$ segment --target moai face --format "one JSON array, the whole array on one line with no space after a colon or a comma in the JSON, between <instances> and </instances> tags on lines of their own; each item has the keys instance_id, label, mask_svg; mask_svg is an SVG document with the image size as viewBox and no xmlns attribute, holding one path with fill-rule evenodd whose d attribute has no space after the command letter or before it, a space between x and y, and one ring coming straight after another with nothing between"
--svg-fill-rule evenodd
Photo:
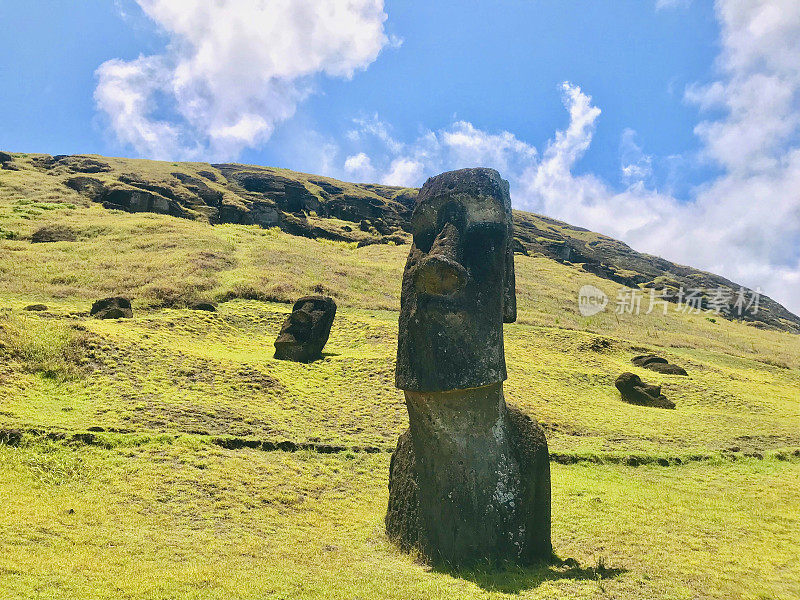
<instances>
[{"instance_id":1,"label":"moai face","mask_svg":"<svg viewBox=\"0 0 800 600\"><path fill-rule=\"evenodd\" d=\"M412 218L413 243L404 272L399 326L396 386L411 391L438 391L479 387L506 380L502 323L516 321L516 310L512 218L508 183L493 169L465 169L444 173L428 180L420 192Z\"/></svg>"},{"instance_id":2,"label":"moai face","mask_svg":"<svg viewBox=\"0 0 800 600\"><path fill-rule=\"evenodd\" d=\"M275 342L275 358L303 362L315 360L321 357L321 352L329 337L336 310L335 302L331 298L320 296L307 296L299 299L294 305L292 312L287 318L283 325L279 335Z\"/></svg>"}]
</instances>

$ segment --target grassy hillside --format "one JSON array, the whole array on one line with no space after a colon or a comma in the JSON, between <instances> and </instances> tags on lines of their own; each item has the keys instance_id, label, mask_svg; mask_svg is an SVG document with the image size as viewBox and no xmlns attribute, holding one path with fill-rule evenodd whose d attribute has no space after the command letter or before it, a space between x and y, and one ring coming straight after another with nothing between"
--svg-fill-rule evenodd
<instances>
[{"instance_id":1,"label":"grassy hillside","mask_svg":"<svg viewBox=\"0 0 800 600\"><path fill-rule=\"evenodd\" d=\"M505 395L543 422L553 456L553 542L562 564L499 572L433 572L392 548L383 533L389 453L407 421L401 393L392 386L400 281L408 245L290 235L284 229L109 209L64 186L53 188L51 170L0 170L0 277L0 440L0 597L27 598L556 598L796 598L800 593L797 535L800 515L800 336L700 314L615 315L612 309L587 319L576 312L578 288L591 283L615 298L618 283L542 253L516 257L519 321L504 327L509 374ZM273 342L293 299L313 292L333 295L340 307L323 360L307 365L273 360ZM624 404L612 383L626 369L660 385L678 408L669 411ZM92 300L115 293L134 298L134 319L102 322L87 316ZM632 355L653 351L688 369L689 377L662 375L630 365ZM346 220L305 215L311 225L375 239ZM69 241L31 243L31 236L47 225L71 232ZM216 314L185 309L196 299L219 302ZM42 313L22 310L34 302L48 305Z\"/></svg>"},{"instance_id":2,"label":"grassy hillside","mask_svg":"<svg viewBox=\"0 0 800 600\"><path fill-rule=\"evenodd\" d=\"M212 224L254 224L266 228L276 227L295 236L355 243L358 247L375 244L408 244L409 217L418 190L372 184L356 184L282 169L236 164L176 163L95 156L55 156L35 154L0 154L0 198L5 199L12 213L0 222L0 238L30 239L36 241L76 240L85 242L97 233L92 228L60 223L60 215L53 215L56 226L32 229L15 221L48 211L92 204L113 211L165 214ZM719 276L643 254L614 239L540 215L515 210L515 245L519 252L548 258L644 293L655 290L677 303L687 294L696 293L703 309L713 308L714 297L728 295L732 302L742 287ZM760 327L800 333L800 318L769 298L761 294L758 310L731 311L730 318L742 319ZM138 293L169 305L191 302L195 287L189 286L183 293L158 296L158 289L137 289Z\"/></svg>"}]
</instances>

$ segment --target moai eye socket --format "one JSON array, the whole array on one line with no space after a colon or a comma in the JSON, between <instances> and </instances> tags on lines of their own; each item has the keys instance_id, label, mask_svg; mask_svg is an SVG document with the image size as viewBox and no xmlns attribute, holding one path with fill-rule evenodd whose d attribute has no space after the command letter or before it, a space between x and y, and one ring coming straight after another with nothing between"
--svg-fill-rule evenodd
<instances>
[{"instance_id":1,"label":"moai eye socket","mask_svg":"<svg viewBox=\"0 0 800 600\"><path fill-rule=\"evenodd\" d=\"M436 237L436 233L434 229L430 228L427 228L421 231L415 231L413 235L414 245L420 250L425 253L429 253Z\"/></svg>"},{"instance_id":2,"label":"moai eye socket","mask_svg":"<svg viewBox=\"0 0 800 600\"><path fill-rule=\"evenodd\" d=\"M479 277L495 273L502 266L507 234L507 226L503 223L491 223L473 223L467 230L463 243L464 261L469 265L471 274Z\"/></svg>"},{"instance_id":3,"label":"moai eye socket","mask_svg":"<svg viewBox=\"0 0 800 600\"><path fill-rule=\"evenodd\" d=\"M458 230L463 231L465 227L467 218L466 215L466 210L463 204L455 201L451 201L440 207L438 211L437 222L437 226L440 231L449 223L455 226Z\"/></svg>"}]
</instances>

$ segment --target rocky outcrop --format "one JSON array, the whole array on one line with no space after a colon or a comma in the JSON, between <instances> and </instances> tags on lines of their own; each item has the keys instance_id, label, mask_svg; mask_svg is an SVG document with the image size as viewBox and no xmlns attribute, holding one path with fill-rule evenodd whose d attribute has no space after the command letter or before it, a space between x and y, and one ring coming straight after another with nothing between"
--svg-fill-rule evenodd
<instances>
[{"instance_id":1,"label":"rocky outcrop","mask_svg":"<svg viewBox=\"0 0 800 600\"><path fill-rule=\"evenodd\" d=\"M628 372L624 372L616 379L615 384L625 402L633 404L660 408L675 409L675 404L669 400L661 393L661 386L657 385L652 385L644 383L639 376Z\"/></svg>"},{"instance_id":2,"label":"rocky outcrop","mask_svg":"<svg viewBox=\"0 0 800 600\"><path fill-rule=\"evenodd\" d=\"M311 362L321 358L323 349L328 340L336 311L336 304L332 298L324 296L305 296L296 301L291 312L286 319L278 337L275 342L275 359L288 360L298 362Z\"/></svg>"},{"instance_id":3,"label":"rocky outcrop","mask_svg":"<svg viewBox=\"0 0 800 600\"><path fill-rule=\"evenodd\" d=\"M63 184L94 201L100 201L102 195L106 190L106 184L102 181L96 178L85 176L68 177Z\"/></svg>"},{"instance_id":4,"label":"rocky outcrop","mask_svg":"<svg viewBox=\"0 0 800 600\"><path fill-rule=\"evenodd\" d=\"M109 319L132 318L133 314L131 304L129 299L122 297L109 297L94 302L90 311L90 315L98 319Z\"/></svg>"},{"instance_id":5,"label":"rocky outcrop","mask_svg":"<svg viewBox=\"0 0 800 600\"><path fill-rule=\"evenodd\" d=\"M113 168L107 163L92 157L76 155L75 156L67 155L54 156L51 164L51 168L64 167L69 171L73 173L86 173L91 174L111 172Z\"/></svg>"},{"instance_id":6,"label":"rocky outcrop","mask_svg":"<svg viewBox=\"0 0 800 600\"><path fill-rule=\"evenodd\" d=\"M491 169L464 169L430 178L420 193L414 213L414 240L403 276L395 385L403 390L409 415L409 430L401 436L391 461L389 484L390 497L385 521L388 536L406 551L415 548L431 563L454 567L512 562L525 564L550 558L550 477L547 444L542 428L532 419L506 405L502 391L506 373L502 331L503 323L516 320L513 233L508 183Z\"/></svg>"}]
</instances>

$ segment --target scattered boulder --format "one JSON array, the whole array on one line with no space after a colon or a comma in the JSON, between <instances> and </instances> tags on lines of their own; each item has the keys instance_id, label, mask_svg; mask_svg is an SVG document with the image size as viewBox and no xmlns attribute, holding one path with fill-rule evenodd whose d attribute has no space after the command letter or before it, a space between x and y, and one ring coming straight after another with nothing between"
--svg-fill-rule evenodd
<instances>
[{"instance_id":1,"label":"scattered boulder","mask_svg":"<svg viewBox=\"0 0 800 600\"><path fill-rule=\"evenodd\" d=\"M133 315L130 300L123 297L110 297L94 302L90 311L90 315L99 319L109 319L132 318Z\"/></svg>"},{"instance_id":2,"label":"scattered boulder","mask_svg":"<svg viewBox=\"0 0 800 600\"><path fill-rule=\"evenodd\" d=\"M688 376L687 372L684 368L674 364L668 363L650 363L646 368L659 373L673 375Z\"/></svg>"},{"instance_id":3,"label":"scattered boulder","mask_svg":"<svg viewBox=\"0 0 800 600\"><path fill-rule=\"evenodd\" d=\"M28 311L39 312L48 310L48 306L43 304L33 304L27 306L23 308L23 310Z\"/></svg>"},{"instance_id":4,"label":"scattered boulder","mask_svg":"<svg viewBox=\"0 0 800 600\"><path fill-rule=\"evenodd\" d=\"M379 234L384 235L390 235L393 231L392 227L387 224L382 218L376 218L372 220L372 225Z\"/></svg>"},{"instance_id":5,"label":"scattered boulder","mask_svg":"<svg viewBox=\"0 0 800 600\"><path fill-rule=\"evenodd\" d=\"M298 362L311 362L320 358L322 351L329 337L336 311L336 304L332 298L325 296L306 296L297 300L293 306L292 312L285 321L279 335L274 344L276 349L274 355L276 359L287 360Z\"/></svg>"},{"instance_id":6,"label":"scattered boulder","mask_svg":"<svg viewBox=\"0 0 800 600\"><path fill-rule=\"evenodd\" d=\"M211 312L216 312L217 310L216 306L212 303L198 302L187 307L191 310L195 310Z\"/></svg>"},{"instance_id":7,"label":"scattered boulder","mask_svg":"<svg viewBox=\"0 0 800 600\"><path fill-rule=\"evenodd\" d=\"M635 366L645 367L649 364L654 363L660 363L665 364L669 362L666 359L652 354L645 354L643 355L638 355L632 358L631 361Z\"/></svg>"},{"instance_id":8,"label":"scattered boulder","mask_svg":"<svg viewBox=\"0 0 800 600\"><path fill-rule=\"evenodd\" d=\"M631 361L634 365L664 374L687 376L688 374L685 369L677 365L670 364L667 359L651 354L635 356Z\"/></svg>"},{"instance_id":9,"label":"scattered boulder","mask_svg":"<svg viewBox=\"0 0 800 600\"><path fill-rule=\"evenodd\" d=\"M628 372L624 372L615 380L615 385L620 392L623 400L629 403L660 408L674 409L676 405L662 394L660 385L652 385L644 383L638 375Z\"/></svg>"},{"instance_id":10,"label":"scattered boulder","mask_svg":"<svg viewBox=\"0 0 800 600\"><path fill-rule=\"evenodd\" d=\"M67 226L56 224L42 227L32 234L31 239L31 243L47 243L65 241L74 242L77 238L77 234L75 230Z\"/></svg>"}]
</instances>

